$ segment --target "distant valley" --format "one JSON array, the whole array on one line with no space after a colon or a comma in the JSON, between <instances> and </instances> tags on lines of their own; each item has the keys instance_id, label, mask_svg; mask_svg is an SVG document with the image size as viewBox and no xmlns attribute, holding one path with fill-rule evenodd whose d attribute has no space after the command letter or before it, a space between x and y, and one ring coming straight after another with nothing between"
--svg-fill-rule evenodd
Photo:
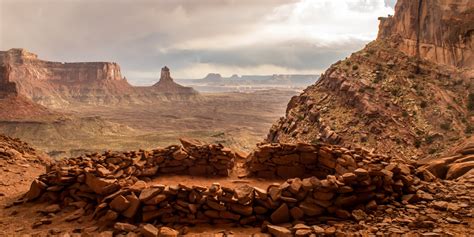
<instances>
[{"instance_id":1,"label":"distant valley","mask_svg":"<svg viewBox=\"0 0 474 237\"><path fill-rule=\"evenodd\" d=\"M239 76L234 74L230 77L224 77L220 74L216 73L211 73L201 79L178 79L177 82L184 85L191 86L201 92L246 92L269 89L269 88L276 89L302 89L314 83L319 79L319 75L294 75L290 74L286 75L282 74L266 75L245 75Z\"/></svg>"}]
</instances>

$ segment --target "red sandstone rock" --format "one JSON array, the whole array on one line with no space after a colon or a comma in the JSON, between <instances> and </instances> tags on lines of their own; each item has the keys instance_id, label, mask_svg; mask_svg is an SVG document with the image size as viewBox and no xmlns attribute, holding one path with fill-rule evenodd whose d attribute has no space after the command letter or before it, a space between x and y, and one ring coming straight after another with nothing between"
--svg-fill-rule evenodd
<instances>
[{"instance_id":1,"label":"red sandstone rock","mask_svg":"<svg viewBox=\"0 0 474 237\"><path fill-rule=\"evenodd\" d=\"M272 223L277 224L279 224L289 222L290 218L290 214L288 206L286 203L284 203L277 209L272 213L271 217Z\"/></svg>"}]
</instances>

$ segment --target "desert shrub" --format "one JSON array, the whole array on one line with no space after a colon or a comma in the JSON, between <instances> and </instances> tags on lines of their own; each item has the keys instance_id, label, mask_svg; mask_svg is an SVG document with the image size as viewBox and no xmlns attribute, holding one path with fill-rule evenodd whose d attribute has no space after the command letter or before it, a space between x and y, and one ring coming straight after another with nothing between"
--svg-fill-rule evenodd
<instances>
[{"instance_id":1,"label":"desert shrub","mask_svg":"<svg viewBox=\"0 0 474 237\"><path fill-rule=\"evenodd\" d=\"M427 106L427 102L425 101L421 101L420 106L422 108L426 108Z\"/></svg>"},{"instance_id":2,"label":"desert shrub","mask_svg":"<svg viewBox=\"0 0 474 237\"><path fill-rule=\"evenodd\" d=\"M449 121L450 122L445 122L440 124L440 128L447 131L448 130L450 130L451 126L451 122Z\"/></svg>"},{"instance_id":3,"label":"desert shrub","mask_svg":"<svg viewBox=\"0 0 474 237\"><path fill-rule=\"evenodd\" d=\"M403 111L402 114L403 117L408 117L409 115L407 111Z\"/></svg>"},{"instance_id":4,"label":"desert shrub","mask_svg":"<svg viewBox=\"0 0 474 237\"><path fill-rule=\"evenodd\" d=\"M465 131L466 134L472 134L474 131L474 126L473 126L469 124L466 128Z\"/></svg>"},{"instance_id":5,"label":"desert shrub","mask_svg":"<svg viewBox=\"0 0 474 237\"><path fill-rule=\"evenodd\" d=\"M474 93L470 93L468 96L468 105L467 107L469 111L474 111Z\"/></svg>"},{"instance_id":6,"label":"desert shrub","mask_svg":"<svg viewBox=\"0 0 474 237\"><path fill-rule=\"evenodd\" d=\"M428 152L429 154L433 154L437 152L437 149L435 148L431 148Z\"/></svg>"},{"instance_id":7,"label":"desert shrub","mask_svg":"<svg viewBox=\"0 0 474 237\"><path fill-rule=\"evenodd\" d=\"M352 65L350 64L352 63L348 60L344 63L348 66Z\"/></svg>"},{"instance_id":8,"label":"desert shrub","mask_svg":"<svg viewBox=\"0 0 474 237\"><path fill-rule=\"evenodd\" d=\"M435 136L434 135L430 135L426 137L425 140L427 144L432 144L434 142L435 138Z\"/></svg>"},{"instance_id":9,"label":"desert shrub","mask_svg":"<svg viewBox=\"0 0 474 237\"><path fill-rule=\"evenodd\" d=\"M382 72L378 72L380 73L377 73L375 79L374 78L374 83L378 83L384 79L385 77L385 76Z\"/></svg>"},{"instance_id":10,"label":"desert shrub","mask_svg":"<svg viewBox=\"0 0 474 237\"><path fill-rule=\"evenodd\" d=\"M414 142L414 146L417 148L420 148L421 145L421 141L418 139L417 138Z\"/></svg>"},{"instance_id":11,"label":"desert shrub","mask_svg":"<svg viewBox=\"0 0 474 237\"><path fill-rule=\"evenodd\" d=\"M400 93L400 89L397 87L391 89L391 94L394 96L398 96Z\"/></svg>"},{"instance_id":12,"label":"desert shrub","mask_svg":"<svg viewBox=\"0 0 474 237\"><path fill-rule=\"evenodd\" d=\"M358 70L359 66L358 68L358 65L353 65L352 68L352 70L355 70L353 71Z\"/></svg>"}]
</instances>

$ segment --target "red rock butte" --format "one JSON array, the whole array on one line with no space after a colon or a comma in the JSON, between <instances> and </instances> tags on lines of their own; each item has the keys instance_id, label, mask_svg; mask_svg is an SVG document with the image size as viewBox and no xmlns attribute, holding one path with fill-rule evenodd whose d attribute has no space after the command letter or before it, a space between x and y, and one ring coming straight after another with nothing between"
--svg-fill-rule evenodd
<instances>
[{"instance_id":1,"label":"red rock butte","mask_svg":"<svg viewBox=\"0 0 474 237\"><path fill-rule=\"evenodd\" d=\"M120 67L117 63L111 62L79 62L71 63L46 61L39 59L37 55L29 52L24 49L11 49L7 51L0 51L0 64L9 64L11 68L10 81L15 82L18 93L32 100L37 103L54 108L72 105L80 103L91 104L135 104L152 103L165 100L185 100L194 98L199 94L191 88L184 87L178 84L174 83L169 74L169 69L166 83L158 83L154 86L146 87L135 87L129 84L126 79L122 75Z\"/></svg>"}]
</instances>

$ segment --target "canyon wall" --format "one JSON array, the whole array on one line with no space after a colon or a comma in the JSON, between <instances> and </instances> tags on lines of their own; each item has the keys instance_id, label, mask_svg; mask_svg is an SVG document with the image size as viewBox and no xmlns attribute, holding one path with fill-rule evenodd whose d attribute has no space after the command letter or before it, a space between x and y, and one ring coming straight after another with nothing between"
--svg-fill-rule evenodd
<instances>
[{"instance_id":1,"label":"canyon wall","mask_svg":"<svg viewBox=\"0 0 474 237\"><path fill-rule=\"evenodd\" d=\"M474 1L468 0L398 0L395 10L395 15L393 16L379 18L380 22L378 38L383 39L393 38L399 41L398 48L410 56L415 56L419 53L420 57L437 63L460 67L470 68L474 67L474 56L473 52L474 46Z\"/></svg>"},{"instance_id":2,"label":"canyon wall","mask_svg":"<svg viewBox=\"0 0 474 237\"><path fill-rule=\"evenodd\" d=\"M7 65L0 65L0 98L4 98L11 95L17 95L17 91L15 83L9 81L10 73L11 68Z\"/></svg>"}]
</instances>

